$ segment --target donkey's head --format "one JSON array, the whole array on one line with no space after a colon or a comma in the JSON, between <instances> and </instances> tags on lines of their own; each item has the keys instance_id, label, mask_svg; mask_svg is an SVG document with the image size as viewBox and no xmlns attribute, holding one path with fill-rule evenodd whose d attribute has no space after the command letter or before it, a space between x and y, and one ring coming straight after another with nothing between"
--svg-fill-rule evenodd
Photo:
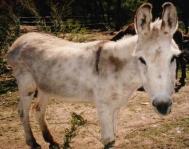
<instances>
[{"instance_id":1,"label":"donkey's head","mask_svg":"<svg viewBox=\"0 0 189 149\"><path fill-rule=\"evenodd\" d=\"M177 28L178 20L175 6L171 3L167 3L163 4L162 20L157 20L151 24L152 16L151 11L152 7L150 3L143 4L138 10L136 14L135 21L135 27L138 34L138 39L134 55L138 58L138 64L143 85L145 89L150 96L153 105L158 112L164 115L170 113L171 109L172 102L171 95L173 94L174 90L175 77L176 65L175 57L181 53L178 47L173 40L173 35Z\"/></svg>"}]
</instances>

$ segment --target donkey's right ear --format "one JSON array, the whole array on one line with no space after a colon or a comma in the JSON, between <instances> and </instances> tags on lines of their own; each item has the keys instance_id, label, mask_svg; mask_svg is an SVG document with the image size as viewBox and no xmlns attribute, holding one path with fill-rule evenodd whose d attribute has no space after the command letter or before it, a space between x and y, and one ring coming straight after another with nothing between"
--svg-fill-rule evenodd
<instances>
[{"instance_id":1,"label":"donkey's right ear","mask_svg":"<svg viewBox=\"0 0 189 149\"><path fill-rule=\"evenodd\" d=\"M173 35L177 29L178 25L178 20L176 7L171 3L169 2L165 2L167 3L164 3L162 7L163 7L162 19L162 23L161 28L164 33L168 34Z\"/></svg>"},{"instance_id":2,"label":"donkey's right ear","mask_svg":"<svg viewBox=\"0 0 189 149\"><path fill-rule=\"evenodd\" d=\"M151 14L152 9L152 5L149 3L145 3L139 7L136 13L135 18L135 28L136 30L139 35L143 35L147 34L150 30L150 24L152 20L152 12Z\"/></svg>"}]
</instances>

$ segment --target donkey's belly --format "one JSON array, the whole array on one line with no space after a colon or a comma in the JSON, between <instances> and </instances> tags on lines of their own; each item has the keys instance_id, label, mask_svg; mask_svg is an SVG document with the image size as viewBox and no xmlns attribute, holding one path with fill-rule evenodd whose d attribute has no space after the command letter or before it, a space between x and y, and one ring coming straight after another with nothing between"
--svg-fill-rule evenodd
<instances>
[{"instance_id":1,"label":"donkey's belly","mask_svg":"<svg viewBox=\"0 0 189 149\"><path fill-rule=\"evenodd\" d=\"M93 88L96 77L94 73L95 63L95 53L91 50L86 51L83 49L77 49L61 48L53 51L51 50L45 50L45 49L40 52L40 50L36 52L35 51L31 52L32 62L28 57L24 57L23 60L29 67L30 71L36 82L38 87L42 90L50 94L62 97L71 97L84 98L89 99L93 97Z\"/></svg>"},{"instance_id":2,"label":"donkey's belly","mask_svg":"<svg viewBox=\"0 0 189 149\"><path fill-rule=\"evenodd\" d=\"M67 71L63 69L62 71L53 71L53 69L49 71L48 71L46 75L40 77L39 75L37 76L36 77L37 84L39 87L41 89L47 93L57 97L70 97L77 101L89 101L93 99L94 93L94 84L96 76L92 76L92 74L88 71L82 72L82 70L81 69L79 73L76 73L79 71L78 68L74 70L76 71L67 70Z\"/></svg>"}]
</instances>

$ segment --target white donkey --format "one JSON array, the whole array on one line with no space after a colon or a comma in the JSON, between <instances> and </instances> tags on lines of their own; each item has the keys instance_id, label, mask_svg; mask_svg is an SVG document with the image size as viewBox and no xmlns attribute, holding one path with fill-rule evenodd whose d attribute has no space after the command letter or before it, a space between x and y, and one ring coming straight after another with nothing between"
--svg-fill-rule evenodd
<instances>
[{"instance_id":1,"label":"white donkey","mask_svg":"<svg viewBox=\"0 0 189 149\"><path fill-rule=\"evenodd\" d=\"M29 122L29 111L32 99L34 98L36 88L38 93L36 109L36 113L43 136L46 142L50 143L50 148L59 147L53 138L48 129L45 119L45 111L49 96L58 97L76 97L76 101L87 101L95 103L98 113L101 125L102 141L107 148L115 139L116 125L116 114L119 108L126 103L128 99L136 89L143 85L151 99L152 104L158 112L164 115L170 113L172 103L171 96L174 92L175 74L176 65L175 58L180 52L177 46L172 39L174 33L177 28L177 15L175 6L171 3L165 3L163 6L162 20L158 20L152 23L151 4L147 3L141 6L138 10L135 17L135 23L137 35L122 39L116 42L110 41L97 41L85 43L77 43L66 41L50 35L38 33L29 33L24 35L17 39L11 47L8 56L8 63L12 66L14 75L17 80L20 95L19 110L20 117L23 124L27 144L34 148L40 148L33 135ZM66 98L68 101L73 102L73 98Z\"/></svg>"}]
</instances>

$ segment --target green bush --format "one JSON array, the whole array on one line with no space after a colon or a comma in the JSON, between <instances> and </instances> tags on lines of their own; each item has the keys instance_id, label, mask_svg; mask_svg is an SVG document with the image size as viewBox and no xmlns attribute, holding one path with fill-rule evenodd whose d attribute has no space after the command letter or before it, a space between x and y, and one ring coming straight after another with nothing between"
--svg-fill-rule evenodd
<instances>
[{"instance_id":1,"label":"green bush","mask_svg":"<svg viewBox=\"0 0 189 149\"><path fill-rule=\"evenodd\" d=\"M0 53L1 55L5 53L7 51L8 47L16 38L17 37L18 37L20 32L19 31L19 22L17 18L12 11L13 10L9 7L5 5L4 7L0 9L0 21L1 19L0 24Z\"/></svg>"}]
</instances>

